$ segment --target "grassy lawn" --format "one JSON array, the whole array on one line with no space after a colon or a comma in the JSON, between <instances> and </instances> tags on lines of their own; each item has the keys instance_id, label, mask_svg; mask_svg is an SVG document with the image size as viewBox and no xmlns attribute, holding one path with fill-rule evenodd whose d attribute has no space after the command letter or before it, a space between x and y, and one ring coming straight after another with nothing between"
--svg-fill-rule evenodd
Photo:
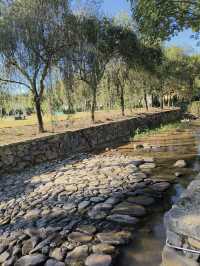
<instances>
[{"instance_id":1,"label":"grassy lawn","mask_svg":"<svg viewBox=\"0 0 200 266\"><path fill-rule=\"evenodd\" d=\"M37 119L36 115L30 115L32 116L28 116L25 120L15 120L14 117L12 117L4 118L0 119L0 128L2 128L26 126L36 125L37 123ZM87 113L75 113L77 114L69 115L59 115L52 117L49 115L44 115L43 119L45 124L49 123L53 120L60 122L58 121L64 121L72 119L74 120L86 117L87 115Z\"/></svg>"},{"instance_id":2,"label":"grassy lawn","mask_svg":"<svg viewBox=\"0 0 200 266\"><path fill-rule=\"evenodd\" d=\"M188 127L188 123L190 122L182 122L178 121L178 122L171 123L164 125L160 125L162 126L153 129L149 129L137 130L136 135L134 137L135 140L138 140L145 137L157 135L156 134L168 133L173 132L179 130L187 129Z\"/></svg>"},{"instance_id":3,"label":"grassy lawn","mask_svg":"<svg viewBox=\"0 0 200 266\"><path fill-rule=\"evenodd\" d=\"M59 115L53 116L45 114L43 117L44 123L46 125L51 123L52 121L57 122L67 121L74 122L82 122L80 123L81 125L83 121L89 121L91 116L90 112L78 112L78 113L67 115L69 114L63 115ZM9 117L0 119L0 128L14 128L22 126L33 126L37 125L37 119L36 115L31 115L33 116L29 116L24 120L15 120L14 117ZM113 120L121 118L121 111L119 110L110 110L108 111L97 111L95 116L96 116L97 123L98 122L103 122L108 121L113 119ZM126 110L126 116L131 116L136 114L145 113L146 113L146 110L141 108L139 109L140 108L130 111L131 110ZM152 108L153 109L149 111L155 112L153 111L157 110L156 108Z\"/></svg>"},{"instance_id":4,"label":"grassy lawn","mask_svg":"<svg viewBox=\"0 0 200 266\"><path fill-rule=\"evenodd\" d=\"M8 144L12 143L45 136L50 135L55 133L64 132L68 130L74 130L82 128L91 126L92 125L90 112L81 112L70 115L59 115L51 117L51 115L44 115L44 125L46 132L38 135L38 130L37 119L36 115L29 116L24 120L15 120L13 116L5 119L0 119L0 145ZM136 109L132 110L126 110L126 116L122 117L120 110L101 111L97 111L95 115L96 119L96 124L113 121L145 114L147 110L143 109ZM160 112L160 109L151 108L148 113Z\"/></svg>"}]
</instances>

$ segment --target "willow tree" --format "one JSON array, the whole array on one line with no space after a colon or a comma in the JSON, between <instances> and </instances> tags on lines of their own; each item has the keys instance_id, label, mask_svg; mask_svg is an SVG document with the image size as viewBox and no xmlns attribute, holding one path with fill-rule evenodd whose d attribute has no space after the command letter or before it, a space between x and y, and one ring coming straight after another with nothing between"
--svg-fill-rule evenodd
<instances>
[{"instance_id":1,"label":"willow tree","mask_svg":"<svg viewBox=\"0 0 200 266\"><path fill-rule=\"evenodd\" d=\"M97 92L98 86L104 74L105 68L111 57L113 52L113 44L109 43L114 39L109 40L110 36L111 25L108 19L99 20L98 18L92 16L90 17L77 17L77 39L76 62L77 68L81 80L88 84L89 89L90 88L92 96L91 117L92 121L95 122L95 112L97 104Z\"/></svg>"},{"instance_id":2,"label":"willow tree","mask_svg":"<svg viewBox=\"0 0 200 266\"><path fill-rule=\"evenodd\" d=\"M136 19L140 33L141 33L149 40L154 41L158 39L165 40L185 28L192 28L192 30L198 34L200 30L200 0L158 0L129 0L132 4L134 18Z\"/></svg>"},{"instance_id":3,"label":"willow tree","mask_svg":"<svg viewBox=\"0 0 200 266\"><path fill-rule=\"evenodd\" d=\"M168 72L167 82L168 88L165 89L166 94L168 94L171 92L175 96L180 99L180 98L184 99L188 101L191 101L192 97L197 93L198 94L197 82L199 78L200 69L200 65L199 56L197 55L188 55L184 49L176 47L171 47L167 49L166 48L165 53L166 60L168 63L168 70L167 72L164 68L164 73Z\"/></svg>"},{"instance_id":4,"label":"willow tree","mask_svg":"<svg viewBox=\"0 0 200 266\"><path fill-rule=\"evenodd\" d=\"M99 19L95 17L89 16L91 17L84 17L80 18L80 22L78 27L77 34L78 43L77 47L77 58L79 74L82 80L86 82L91 90L92 96L91 116L93 123L95 119L95 112L97 104L97 93L98 87L104 75L107 65L112 58L121 56L127 58L131 56L133 50L138 51L138 43L136 34L130 32L127 28L126 30L122 27L115 24L113 20L107 18Z\"/></svg>"},{"instance_id":5,"label":"willow tree","mask_svg":"<svg viewBox=\"0 0 200 266\"><path fill-rule=\"evenodd\" d=\"M125 87L129 74L129 69L128 64L124 61L122 57L115 57L111 62L108 69L107 70L115 87L116 92L120 99L120 103L121 111L122 116L125 116Z\"/></svg>"},{"instance_id":6,"label":"willow tree","mask_svg":"<svg viewBox=\"0 0 200 266\"><path fill-rule=\"evenodd\" d=\"M135 71L135 76L138 77L138 83L140 83L144 101L146 109L147 110L149 109L148 102L148 97L151 93L151 85L152 77L156 75L157 68L162 64L163 58L163 54L161 49L158 45L156 46L148 46L143 44L143 42L140 42L140 52L138 57L138 61L136 67L134 64L133 69L134 73Z\"/></svg>"},{"instance_id":7,"label":"willow tree","mask_svg":"<svg viewBox=\"0 0 200 266\"><path fill-rule=\"evenodd\" d=\"M0 55L7 74L6 78L4 77L0 77L0 81L23 86L30 91L33 95L39 128L39 132L44 132L44 128L41 108L41 104L45 88L45 81L49 73L50 68L58 59L61 52L64 48L66 44L65 27L65 18L69 11L68 0L16 0L14 1L4 1L4 8L1 9L0 32Z\"/></svg>"}]
</instances>

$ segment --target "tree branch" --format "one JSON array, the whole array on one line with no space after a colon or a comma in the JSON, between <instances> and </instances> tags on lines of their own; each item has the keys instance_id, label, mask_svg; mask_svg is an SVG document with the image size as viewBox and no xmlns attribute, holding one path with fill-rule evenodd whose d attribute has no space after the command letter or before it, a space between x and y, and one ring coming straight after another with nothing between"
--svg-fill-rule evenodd
<instances>
[{"instance_id":1,"label":"tree branch","mask_svg":"<svg viewBox=\"0 0 200 266\"><path fill-rule=\"evenodd\" d=\"M31 90L31 87L25 83L23 82L12 80L8 79L4 79L0 78L0 82L11 83L12 83L25 86L26 87Z\"/></svg>"},{"instance_id":2,"label":"tree branch","mask_svg":"<svg viewBox=\"0 0 200 266\"><path fill-rule=\"evenodd\" d=\"M14 66L15 66L18 71L30 82L31 86L33 86L33 83L30 77L26 71L27 70L23 69L15 60L10 63Z\"/></svg>"},{"instance_id":3,"label":"tree branch","mask_svg":"<svg viewBox=\"0 0 200 266\"><path fill-rule=\"evenodd\" d=\"M40 86L39 97L42 97L45 87L44 85L44 81L48 73L49 68L51 63L50 64L51 60L50 58L45 65L44 67L40 81Z\"/></svg>"}]
</instances>

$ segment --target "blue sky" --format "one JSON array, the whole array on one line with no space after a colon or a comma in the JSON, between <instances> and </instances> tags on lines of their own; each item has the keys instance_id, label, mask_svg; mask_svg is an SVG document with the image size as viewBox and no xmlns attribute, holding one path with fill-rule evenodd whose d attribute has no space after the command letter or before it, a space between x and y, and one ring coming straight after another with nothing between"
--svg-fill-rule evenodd
<instances>
[{"instance_id":1,"label":"blue sky","mask_svg":"<svg viewBox=\"0 0 200 266\"><path fill-rule=\"evenodd\" d=\"M183 32L179 33L179 35L175 37L173 37L169 43L166 44L169 45L174 45L182 47L186 49L190 52L195 53L200 53L200 47L197 47L196 42L195 40L191 38L192 32L191 30L186 30ZM127 0L104 0L103 9L106 15L113 16L119 13L120 12L125 11L129 13L130 13L130 5Z\"/></svg>"}]
</instances>

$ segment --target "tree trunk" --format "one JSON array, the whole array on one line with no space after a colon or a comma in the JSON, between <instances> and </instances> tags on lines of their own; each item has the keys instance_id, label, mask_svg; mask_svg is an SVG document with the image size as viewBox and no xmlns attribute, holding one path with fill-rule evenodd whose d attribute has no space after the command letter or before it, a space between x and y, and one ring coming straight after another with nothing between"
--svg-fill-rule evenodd
<instances>
[{"instance_id":1,"label":"tree trunk","mask_svg":"<svg viewBox=\"0 0 200 266\"><path fill-rule=\"evenodd\" d=\"M121 87L120 94L120 100L121 108L122 116L125 116L125 107L124 92L124 88L121 84L120 87Z\"/></svg>"},{"instance_id":2,"label":"tree trunk","mask_svg":"<svg viewBox=\"0 0 200 266\"><path fill-rule=\"evenodd\" d=\"M73 101L71 95L72 94L68 91L67 90L67 94L68 106L68 112L69 114L73 114L74 112L74 108Z\"/></svg>"},{"instance_id":3,"label":"tree trunk","mask_svg":"<svg viewBox=\"0 0 200 266\"><path fill-rule=\"evenodd\" d=\"M160 108L163 109L164 109L164 107L163 96L161 94L160 99Z\"/></svg>"},{"instance_id":4,"label":"tree trunk","mask_svg":"<svg viewBox=\"0 0 200 266\"><path fill-rule=\"evenodd\" d=\"M144 97L145 107L148 112L149 109L148 104L146 91L144 89Z\"/></svg>"},{"instance_id":5,"label":"tree trunk","mask_svg":"<svg viewBox=\"0 0 200 266\"><path fill-rule=\"evenodd\" d=\"M34 99L35 104L36 112L38 123L38 127L39 133L43 133L45 132L44 127L42 115L41 108L41 100L39 96L35 96Z\"/></svg>"},{"instance_id":6,"label":"tree trunk","mask_svg":"<svg viewBox=\"0 0 200 266\"><path fill-rule=\"evenodd\" d=\"M163 96L164 92L163 94L164 89L163 91L164 87L164 81L161 81L160 94L160 108L163 109L164 109L164 105Z\"/></svg>"},{"instance_id":7,"label":"tree trunk","mask_svg":"<svg viewBox=\"0 0 200 266\"><path fill-rule=\"evenodd\" d=\"M72 94L73 96L73 77L71 73L68 73L68 76L66 73L65 78L65 88L66 94L68 105L68 113L70 114L74 113L74 108Z\"/></svg>"},{"instance_id":8,"label":"tree trunk","mask_svg":"<svg viewBox=\"0 0 200 266\"><path fill-rule=\"evenodd\" d=\"M94 123L95 122L95 118L96 104L96 94L97 88L94 84L92 90L93 95L92 100L91 115L92 122Z\"/></svg>"}]
</instances>

